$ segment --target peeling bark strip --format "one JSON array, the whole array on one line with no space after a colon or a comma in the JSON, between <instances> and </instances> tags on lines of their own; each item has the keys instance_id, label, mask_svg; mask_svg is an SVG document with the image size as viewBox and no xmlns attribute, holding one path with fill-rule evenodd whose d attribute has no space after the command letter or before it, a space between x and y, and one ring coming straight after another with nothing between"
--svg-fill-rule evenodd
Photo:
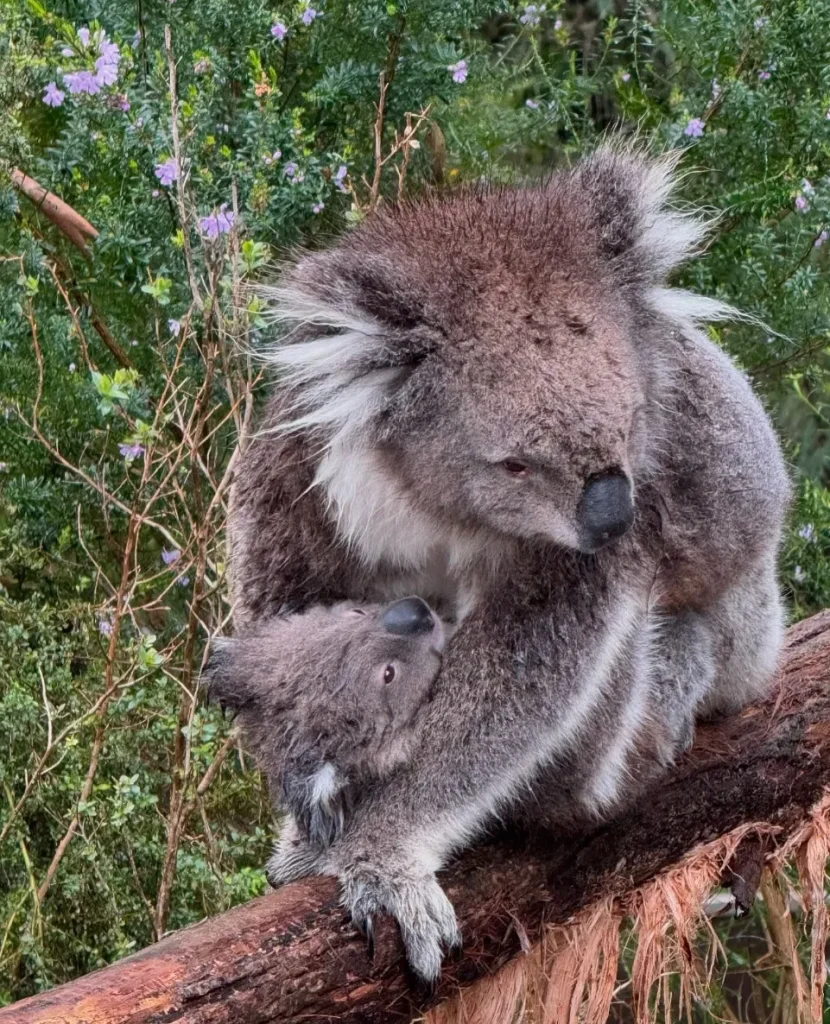
<instances>
[{"instance_id":1,"label":"peeling bark strip","mask_svg":"<svg viewBox=\"0 0 830 1024\"><path fill-rule=\"evenodd\" d=\"M534 850L504 843L471 850L442 877L458 912L465 938L463 957L447 966L434 1002L503 965L522 948L541 939L544 924L559 923L601 898L628 893L697 847L747 823L765 823L779 844L802 826L830 780L830 614L828 610L792 628L778 684L770 700L716 726L701 726L695 747L668 780L622 820L577 840L536 843ZM338 903L335 881L311 878L177 933L131 957L77 981L0 1010L0 1024L269 1024L326 1024L395 1024L412 1020L419 1005L407 985L394 925L383 921L378 929L374 964L368 960L364 941L353 931Z\"/></svg>"}]
</instances>

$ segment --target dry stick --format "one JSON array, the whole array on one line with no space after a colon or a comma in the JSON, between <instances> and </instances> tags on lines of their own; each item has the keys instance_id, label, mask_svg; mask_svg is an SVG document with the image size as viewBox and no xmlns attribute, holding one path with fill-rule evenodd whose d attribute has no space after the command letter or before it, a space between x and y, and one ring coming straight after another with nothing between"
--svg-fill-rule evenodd
<instances>
[{"instance_id":1,"label":"dry stick","mask_svg":"<svg viewBox=\"0 0 830 1024\"><path fill-rule=\"evenodd\" d=\"M190 440L191 464L191 480L196 524L197 553L193 595L190 606L186 639L183 653L182 684L185 695L181 699L174 748L174 756L170 802L167 819L167 841L156 905L155 921L157 934L163 934L168 916L182 827L191 805L184 797L190 770L191 730L196 701L192 693L193 665L200 626L199 609L203 599L210 525L203 515L202 482L198 471L197 458L202 444L206 426L211 414L210 403L214 379L217 346L210 336L210 318L205 325L205 377L197 396L191 420L196 422L187 435Z\"/></svg>"},{"instance_id":2,"label":"dry stick","mask_svg":"<svg viewBox=\"0 0 830 1024\"><path fill-rule=\"evenodd\" d=\"M12 181L16 184L15 175L20 175L20 190L35 200L43 192L48 201L37 204L66 237L88 257L89 253L83 243L78 247L77 235L80 230L92 237L98 237L98 231L76 211L20 171L14 170L12 174ZM88 305L90 309L90 319L94 328L103 342L122 367L131 368L133 364L124 350L119 344L96 309L73 283L75 275L57 253L53 253L51 262L47 264L55 282L67 302L74 322L78 316L69 303L67 293L71 294L78 305ZM39 231L31 229L36 238L44 238Z\"/></svg>"},{"instance_id":3,"label":"dry stick","mask_svg":"<svg viewBox=\"0 0 830 1024\"><path fill-rule=\"evenodd\" d=\"M37 181L15 167L10 176L13 185L31 200L85 257L89 258L90 254L85 242L86 238L93 239L99 236L97 229L71 207L41 185Z\"/></svg>"},{"instance_id":4,"label":"dry stick","mask_svg":"<svg viewBox=\"0 0 830 1024\"><path fill-rule=\"evenodd\" d=\"M116 601L106 658L104 699L99 708L100 720L96 729L87 771L70 824L56 849L43 881L38 889L38 898L42 902L51 886L60 864L80 824L81 806L87 802L91 794L106 736L106 713L112 698L117 689L114 670L121 622L126 610L129 582L134 570L132 562L142 520L134 508L129 522L122 560L121 580L116 595ZM137 491L139 495L149 469L149 459L145 459L142 474L142 479Z\"/></svg>"},{"instance_id":5,"label":"dry stick","mask_svg":"<svg viewBox=\"0 0 830 1024\"><path fill-rule=\"evenodd\" d=\"M204 309L204 304L195 271L189 237L189 220L185 194L185 184L186 176L180 139L178 118L177 79L177 68L172 46L171 28L167 23L164 30L165 44L168 62L170 85L171 117L171 127L174 155L177 172L176 185L178 210L183 234L183 252L193 301L201 313Z\"/></svg>"},{"instance_id":6,"label":"dry stick","mask_svg":"<svg viewBox=\"0 0 830 1024\"><path fill-rule=\"evenodd\" d=\"M0 846L5 840L38 781L46 771L46 766L53 753L67 737L82 727L87 721L98 713L106 700L110 699L110 695L105 692L100 695L92 706L66 726L55 737L51 745L46 747L43 753L38 761L32 774L27 781L22 794L13 807L10 815L0 832ZM118 683L116 688L119 693L133 683Z\"/></svg>"}]
</instances>

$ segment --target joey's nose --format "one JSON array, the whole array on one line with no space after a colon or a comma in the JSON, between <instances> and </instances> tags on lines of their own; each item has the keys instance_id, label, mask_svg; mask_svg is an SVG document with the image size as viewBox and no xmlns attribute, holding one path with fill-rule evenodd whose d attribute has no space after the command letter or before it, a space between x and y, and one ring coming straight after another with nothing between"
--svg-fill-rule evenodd
<instances>
[{"instance_id":1,"label":"joey's nose","mask_svg":"<svg viewBox=\"0 0 830 1024\"><path fill-rule=\"evenodd\" d=\"M634 508L631 485L626 475L617 470L592 477L586 483L580 503L578 513L584 547L588 550L596 550L627 531L634 521Z\"/></svg>"},{"instance_id":2,"label":"joey's nose","mask_svg":"<svg viewBox=\"0 0 830 1024\"><path fill-rule=\"evenodd\" d=\"M410 635L431 632L435 625L435 619L429 606L421 599L417 597L410 597L393 603L387 608L382 620L385 630L393 634Z\"/></svg>"}]
</instances>

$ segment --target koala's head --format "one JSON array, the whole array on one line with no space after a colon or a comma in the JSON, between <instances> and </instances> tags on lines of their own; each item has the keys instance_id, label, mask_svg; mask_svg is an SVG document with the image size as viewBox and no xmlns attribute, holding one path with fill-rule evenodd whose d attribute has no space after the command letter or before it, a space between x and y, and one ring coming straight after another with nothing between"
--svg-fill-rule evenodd
<instances>
[{"instance_id":1,"label":"koala's head","mask_svg":"<svg viewBox=\"0 0 830 1024\"><path fill-rule=\"evenodd\" d=\"M440 667L446 635L445 625L420 598L407 598L388 605L346 603L330 607L315 606L303 613L261 621L240 637L217 639L204 673L210 698L236 713L254 753L277 787L287 760L332 764L344 775L381 775L406 758L416 738L420 712L429 701Z\"/></svg>"},{"instance_id":2,"label":"koala's head","mask_svg":"<svg viewBox=\"0 0 830 1024\"><path fill-rule=\"evenodd\" d=\"M379 543L371 521L393 505L429 514L432 522L465 530L488 530L592 552L626 531L633 522L637 482L651 461L661 365L653 343L656 323L668 332L671 314L688 323L692 317L717 312L714 304L663 288L667 272L693 251L704 231L700 219L664 208L672 185L672 161L653 162L630 153L605 150L540 186L472 191L379 212L329 251L304 257L270 294L275 318L294 327L272 358L297 400L291 427L320 432L328 452L317 472L347 534L350 529L349 503L362 505L349 540L364 548Z\"/></svg>"}]
</instances>

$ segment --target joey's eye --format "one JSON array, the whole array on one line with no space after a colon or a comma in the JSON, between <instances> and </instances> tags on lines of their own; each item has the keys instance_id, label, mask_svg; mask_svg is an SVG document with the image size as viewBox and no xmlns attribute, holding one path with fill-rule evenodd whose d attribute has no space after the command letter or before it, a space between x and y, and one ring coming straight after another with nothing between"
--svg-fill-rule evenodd
<instances>
[{"instance_id":1,"label":"joey's eye","mask_svg":"<svg viewBox=\"0 0 830 1024\"><path fill-rule=\"evenodd\" d=\"M395 679L396 675L396 670L393 664L388 664L384 671L383 680L385 684L389 684Z\"/></svg>"},{"instance_id":2,"label":"joey's eye","mask_svg":"<svg viewBox=\"0 0 830 1024\"><path fill-rule=\"evenodd\" d=\"M515 459L506 459L499 464L508 474L514 477L526 477L530 475L531 471L529 466L523 462Z\"/></svg>"}]
</instances>

